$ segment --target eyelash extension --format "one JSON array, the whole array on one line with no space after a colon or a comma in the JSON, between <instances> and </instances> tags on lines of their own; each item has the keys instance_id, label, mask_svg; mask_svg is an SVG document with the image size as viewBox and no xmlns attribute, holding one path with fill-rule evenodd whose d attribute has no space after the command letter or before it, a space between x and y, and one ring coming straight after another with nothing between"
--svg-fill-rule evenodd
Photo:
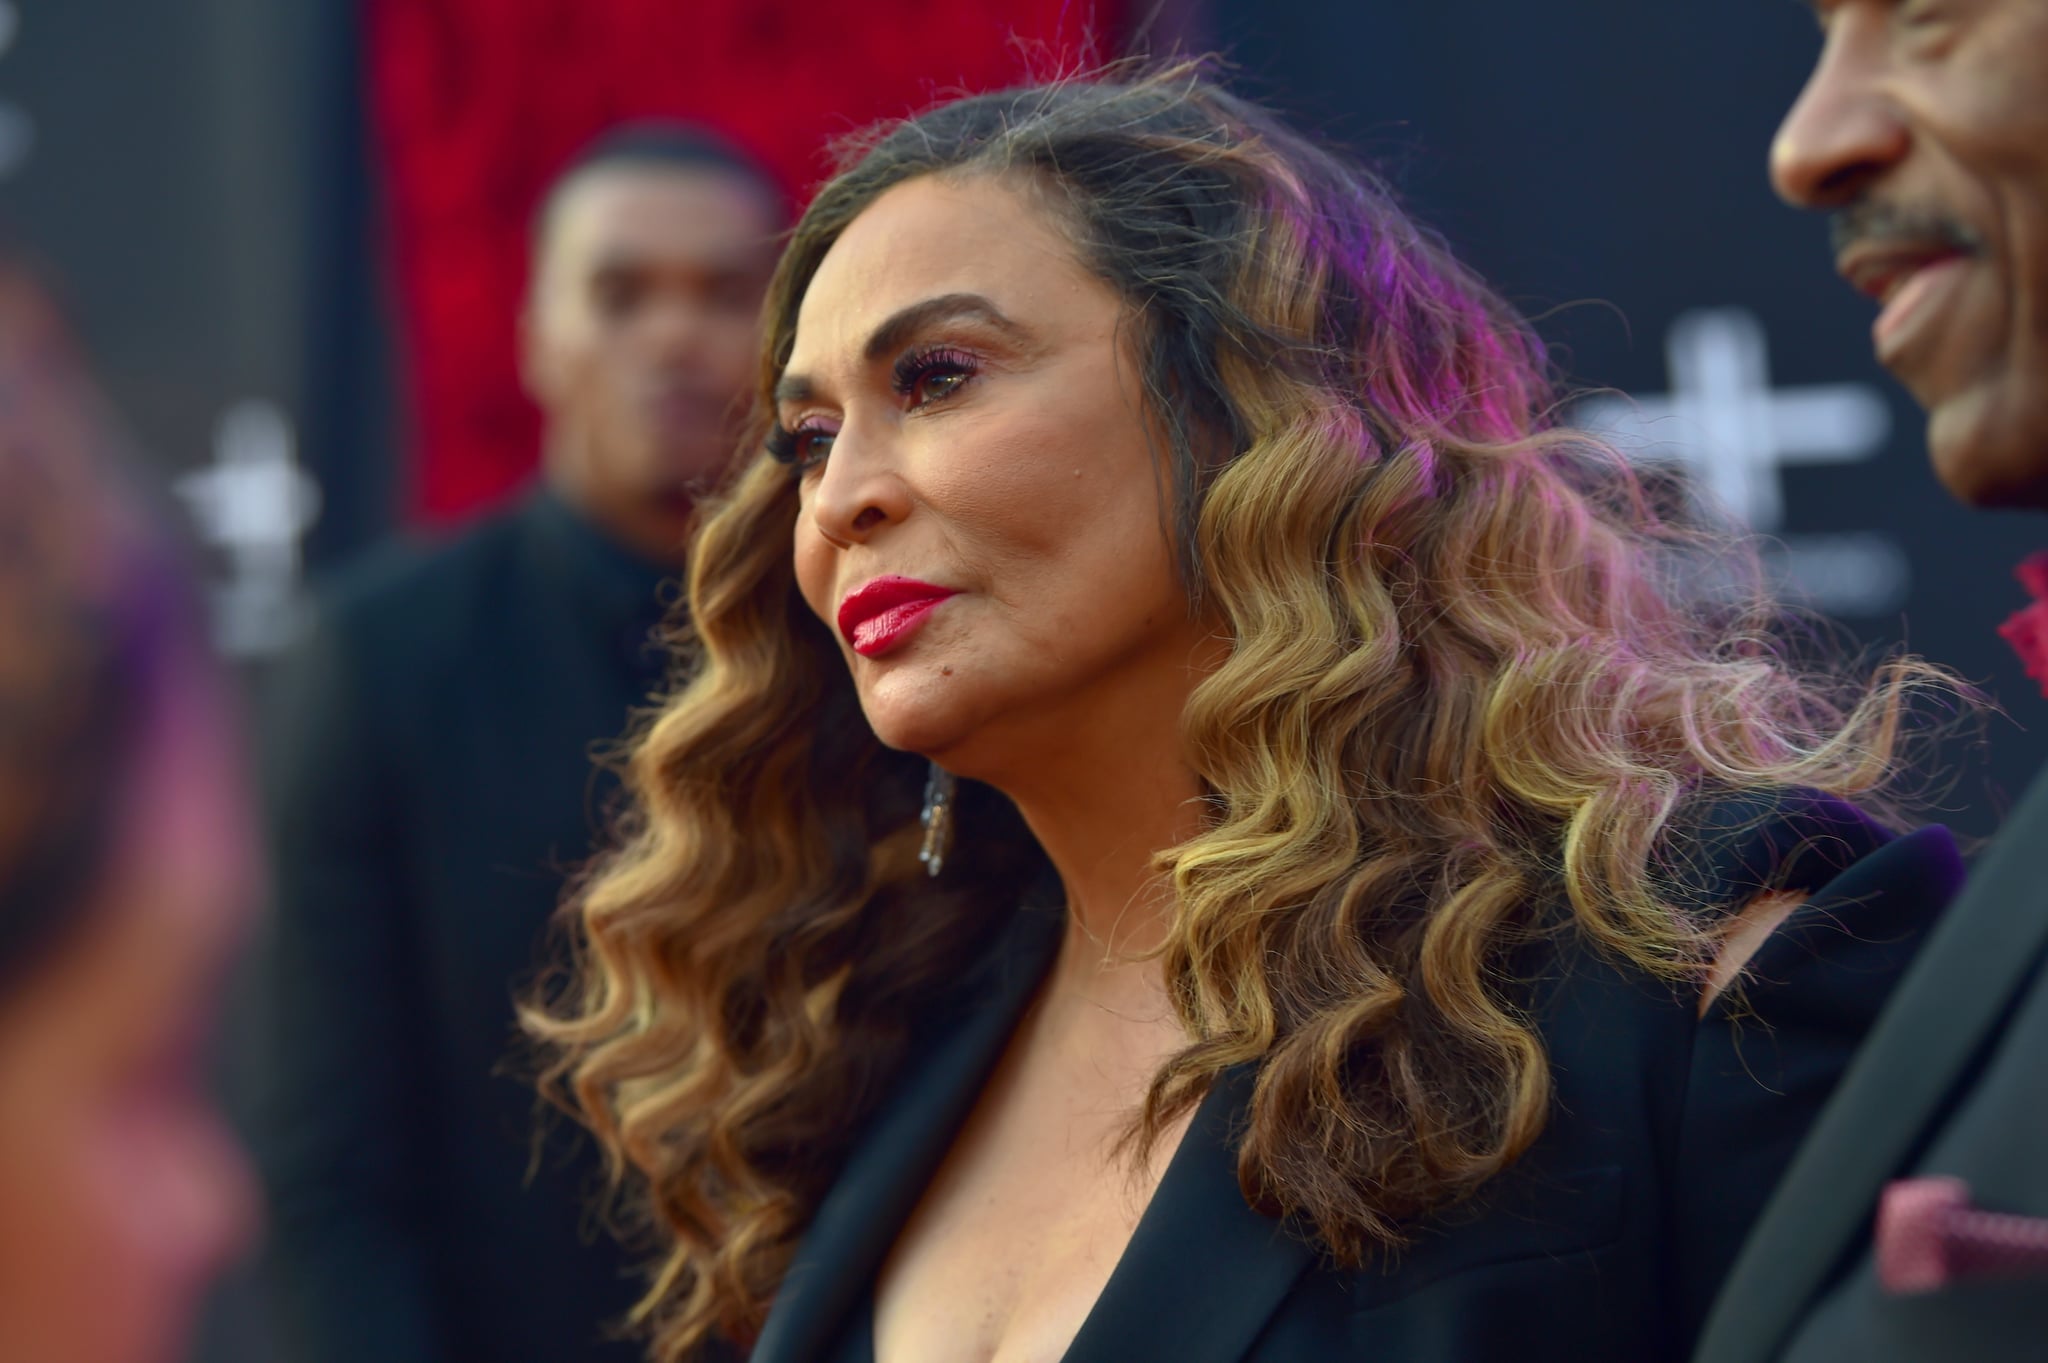
<instances>
[{"instance_id":1,"label":"eyelash extension","mask_svg":"<svg viewBox=\"0 0 2048 1363\"><path fill-rule=\"evenodd\" d=\"M799 437L807 432L791 431L777 421L772 426L764 442L764 448L769 457L777 462L794 468L800 466Z\"/></svg>"},{"instance_id":2,"label":"eyelash extension","mask_svg":"<svg viewBox=\"0 0 2048 1363\"><path fill-rule=\"evenodd\" d=\"M935 346L906 353L896 363L893 370L892 385L899 398L909 399L914 397L920 383L936 374L956 375L964 382L979 374L980 361L969 352L946 346ZM948 393L927 401L941 401Z\"/></svg>"},{"instance_id":3,"label":"eyelash extension","mask_svg":"<svg viewBox=\"0 0 2048 1363\"><path fill-rule=\"evenodd\" d=\"M920 385L933 376L956 377L963 383L977 375L980 367L976 356L952 347L938 346L908 353L897 361L892 372L892 386L899 398L913 401L913 410L946 399L956 389L915 402ZM778 422L773 424L764 442L764 451L777 462L799 470L812 463L802 455L801 443L808 434L830 434L802 427L792 430Z\"/></svg>"}]
</instances>

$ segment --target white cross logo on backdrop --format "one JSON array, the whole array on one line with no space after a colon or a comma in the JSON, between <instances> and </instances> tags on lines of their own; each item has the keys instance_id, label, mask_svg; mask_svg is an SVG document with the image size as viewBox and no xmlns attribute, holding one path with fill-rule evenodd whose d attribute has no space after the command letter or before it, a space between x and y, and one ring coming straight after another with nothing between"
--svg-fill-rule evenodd
<instances>
[{"instance_id":1,"label":"white cross logo on backdrop","mask_svg":"<svg viewBox=\"0 0 2048 1363\"><path fill-rule=\"evenodd\" d=\"M1852 464L1876 458L1891 434L1890 407L1881 393L1869 384L1848 383L1772 388L1766 332L1758 315L1742 307L1690 311L1675 319L1665 345L1671 392L1628 397L1598 396L1579 404L1576 422L1607 436L1637 461L1682 463L1717 504L1752 529L1766 534L1781 528L1784 510L1781 472L1785 467ZM1908 562L1895 542L1878 533L1787 536L1769 546L1773 569L1822 610L1861 615L1881 615L1903 605L1908 583Z\"/></svg>"},{"instance_id":2,"label":"white cross logo on backdrop","mask_svg":"<svg viewBox=\"0 0 2048 1363\"><path fill-rule=\"evenodd\" d=\"M291 641L298 623L301 536L317 520L321 499L318 485L297 466L292 428L282 411L268 402L244 401L225 412L217 428L214 465L179 477L174 488L187 504L203 539L226 552L230 577L213 590L217 642L226 654L248 658L276 652Z\"/></svg>"}]
</instances>

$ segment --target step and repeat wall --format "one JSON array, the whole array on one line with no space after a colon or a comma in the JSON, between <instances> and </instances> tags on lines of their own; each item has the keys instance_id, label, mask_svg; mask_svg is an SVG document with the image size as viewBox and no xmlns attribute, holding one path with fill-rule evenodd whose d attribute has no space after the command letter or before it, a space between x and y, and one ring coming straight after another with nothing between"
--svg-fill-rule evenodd
<instances>
[{"instance_id":1,"label":"step and repeat wall","mask_svg":"<svg viewBox=\"0 0 2048 1363\"><path fill-rule=\"evenodd\" d=\"M1687 463L1730 510L1768 537L1784 584L1874 648L1903 642L1981 682L2011 713L1953 749L1955 824L1982 833L2048 752L2042 700L1994 631L2025 600L2010 568L2048 538L2040 518L1966 513L1937 488L1924 458L1922 418L1870 357L1870 307L1831 274L1824 222L1779 205L1765 180L1766 144L1819 46L1810 18L1795 4L1659 6L1616 0L1553 6L1348 0L1213 0L1078 6L1059 0L829 5L810 0L302 0L0 0L0 234L50 279L146 458L160 469L209 556L223 644L258 661L289 638L304 580L399 526L449 523L492 503L532 469L537 422L517 388L511 339L530 206L559 162L609 121L654 113L702 119L759 151L799 191L823 171L822 140L935 97L1125 50L1134 30L1226 52L1239 84L1383 167L1431 222L1541 323L1575 381L1605 391L1577 411L1650 457Z\"/></svg>"},{"instance_id":2,"label":"step and repeat wall","mask_svg":"<svg viewBox=\"0 0 2048 1363\"><path fill-rule=\"evenodd\" d=\"M823 140L955 89L985 87L1127 50L1134 33L1228 54L1237 84L1386 170L1423 215L1539 322L1586 398L1575 413L1651 459L1686 464L1732 514L1766 536L1780 583L1875 651L1905 644L1980 683L2010 714L1946 745L1948 821L1985 834L2048 754L2048 706L1995 631L2025 600L2011 567L2048 541L2048 519L1964 512L1937 486L1925 462L1922 417L1870 358L1870 307L1832 275L1824 223L1779 205L1765 181L1766 145L1819 45L1805 9L1775 0L1689 6L1596 0L1560 5L1398 0L862 0L0 0L0 246L48 281L146 463L206 557L221 645L256 668L292 638L308 579L397 529L449 525L507 495L534 467L538 421L517 388L512 331L531 207L560 162L609 122L652 114L701 119L755 149L800 193L824 171ZM219 1302L200 1356L209 1363L266 1358L255 1288L238 1277Z\"/></svg>"},{"instance_id":3,"label":"step and repeat wall","mask_svg":"<svg viewBox=\"0 0 2048 1363\"><path fill-rule=\"evenodd\" d=\"M2009 714L1948 744L1946 818L1957 828L1985 834L2048 756L2048 705L1995 630L2028 600L2011 571L2028 552L2048 547L2048 518L1964 511L1939 488L1925 460L1923 416L1871 357L1872 306L1834 275L1825 221L1781 205L1766 182L1767 143L1820 47L1811 13L1796 4L1645 5L1638 0L1582 0L1570 5L1301 0L1210 0L1206 15L1213 40L1235 60L1236 81L1383 168L1422 216L1534 317L1575 383L1612 391L1582 402L1574 418L1610 430L1633 454L1686 464L1732 513L1769 538L1771 566L1787 592L1839 621L1857 642L1875 648L1903 643L1981 683Z\"/></svg>"},{"instance_id":4,"label":"step and repeat wall","mask_svg":"<svg viewBox=\"0 0 2048 1363\"><path fill-rule=\"evenodd\" d=\"M415 518L436 524L459 519L526 480L537 458L538 416L518 389L514 322L526 279L530 213L549 180L592 136L623 119L677 117L715 129L758 156L799 202L830 169L830 141L931 104L948 92L996 88L1117 54L1119 7L1108 0L863 1L859 5L783 0L365 0L365 78L404 340L405 391L412 397L406 506Z\"/></svg>"},{"instance_id":5,"label":"step and repeat wall","mask_svg":"<svg viewBox=\"0 0 2048 1363\"><path fill-rule=\"evenodd\" d=\"M34 273L59 306L136 447L201 540L216 587L221 640L237 656L260 656L290 637L303 542L319 511L319 489L299 471L308 366L319 356L314 328L328 287L324 259L345 224L318 210L349 164L328 146L336 71L329 56L346 15L323 3L277 5L265 0L7 0L0 4L0 249Z\"/></svg>"}]
</instances>

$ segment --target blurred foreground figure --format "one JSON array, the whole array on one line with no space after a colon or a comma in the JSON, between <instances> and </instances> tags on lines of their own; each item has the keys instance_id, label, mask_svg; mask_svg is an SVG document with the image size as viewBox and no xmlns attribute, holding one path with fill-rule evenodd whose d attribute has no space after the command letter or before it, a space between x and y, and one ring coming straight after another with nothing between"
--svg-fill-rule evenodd
<instances>
[{"instance_id":1,"label":"blurred foreground figure","mask_svg":"<svg viewBox=\"0 0 2048 1363\"><path fill-rule=\"evenodd\" d=\"M1700 1362L2011 1363L2048 1359L2048 777L2036 781L1898 993L1756 1229L1702 1344ZM1818 66L1774 143L1771 168L1781 195L1799 206L1832 212L1839 272L1883 305L1872 332L1878 357L1929 411L1929 447L1937 475L1969 504L2048 510L2048 0L1969 0L1910 6L1883 0L1837 0L1817 5L1827 37ZM2048 684L2048 601L2005 627L2037 678ZM2023 570L2035 593L2048 598L2048 558ZM2013 707L2022 722L2043 722L2023 701Z\"/></svg>"},{"instance_id":2,"label":"blurred foreground figure","mask_svg":"<svg viewBox=\"0 0 2048 1363\"><path fill-rule=\"evenodd\" d=\"M215 1270L246 1241L254 1224L253 1180L205 1092L204 1065L221 980L256 903L256 842L224 687L205 652L195 602L165 541L105 477L110 432L40 293L0 267L0 1357L11 1363L152 1363L179 1358L197 1305Z\"/></svg>"},{"instance_id":3,"label":"blurred foreground figure","mask_svg":"<svg viewBox=\"0 0 2048 1363\"><path fill-rule=\"evenodd\" d=\"M543 485L521 504L440 547L392 549L359 566L330 594L316 632L280 684L272 757L279 918L261 984L268 1011L257 1106L257 1150L275 1201L274 1314L290 1363L567 1363L637 1355L605 1334L633 1297L618 1248L588 1222L597 1164L582 1145L553 1140L531 1172L534 1101L512 1055L514 990L532 974L565 870L585 857L602 790L593 786L591 748L619 734L662 675L661 650L649 646L697 494L723 472L735 443L732 422L754 371L758 308L783 210L767 177L725 146L679 130L647 128L620 133L593 149L553 188L537 226L535 271L522 339L526 383L546 414Z\"/></svg>"}]
</instances>

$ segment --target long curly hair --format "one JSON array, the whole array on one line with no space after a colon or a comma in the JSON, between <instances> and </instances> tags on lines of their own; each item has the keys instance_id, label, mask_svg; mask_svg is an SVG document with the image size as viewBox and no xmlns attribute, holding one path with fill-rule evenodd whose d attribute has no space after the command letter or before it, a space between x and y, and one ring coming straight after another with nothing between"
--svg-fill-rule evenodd
<instances>
[{"instance_id":1,"label":"long curly hair","mask_svg":"<svg viewBox=\"0 0 2048 1363\"><path fill-rule=\"evenodd\" d=\"M1185 754L1208 796L1200 833L1157 854L1173 915L1160 964L1187 1038L1132 1116L1132 1148L1142 1150L1228 1067L1253 1061L1257 1076L1236 1158L1247 1198L1311 1227L1329 1256L1352 1264L1399 1245L1420 1216L1471 1193L1530 1146L1549 1116L1545 1047L1515 999L1512 959L1562 929L1682 991L1700 982L1726 916L1674 890L1688 812L1710 794L1804 788L1871 798L1890 782L1911 693L1944 678L1906 659L1864 675L1798 662L1747 544L1710 526L1592 437L1554 424L1557 392L1534 332L1374 179L1183 63L961 99L868 136L802 215L770 288L755 435L763 435L807 285L845 227L889 188L920 176L991 177L1028 188L1127 307L1158 439L1165 518L1192 606L1226 623L1229 658L1199 685L1184 716ZM962 783L958 859L935 881L915 861L922 760L884 749L864 722L836 641L797 596L789 553L799 494L789 469L762 457L742 470L696 539L676 685L630 746L626 828L569 901L576 968L524 1015L547 1060L545 1086L595 1131L659 1260L635 1319L670 1361L714 1333L750 1339L851 1139L902 1061L913 1028L981 954L1044 860L1014 809L994 791Z\"/></svg>"}]
</instances>

